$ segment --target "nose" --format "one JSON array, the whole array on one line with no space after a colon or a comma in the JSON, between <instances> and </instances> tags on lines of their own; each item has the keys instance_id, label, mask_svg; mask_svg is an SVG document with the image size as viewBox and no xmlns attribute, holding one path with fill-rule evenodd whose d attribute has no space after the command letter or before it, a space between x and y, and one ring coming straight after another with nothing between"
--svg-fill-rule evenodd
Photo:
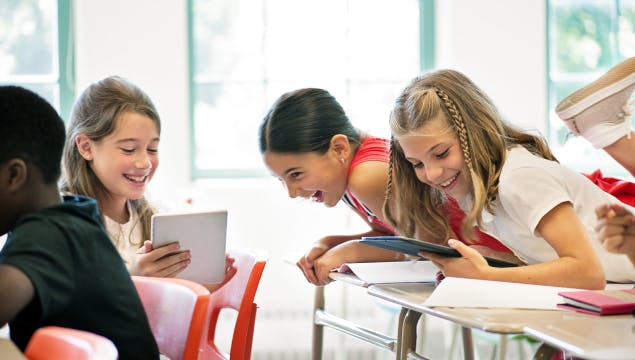
<instances>
[{"instance_id":1,"label":"nose","mask_svg":"<svg viewBox=\"0 0 635 360\"><path fill-rule=\"evenodd\" d=\"M425 176L428 182L437 183L439 179L440 180L443 173L443 169L441 166L437 166L433 164L431 164L425 167Z\"/></svg>"},{"instance_id":2,"label":"nose","mask_svg":"<svg viewBox=\"0 0 635 360\"><path fill-rule=\"evenodd\" d=\"M153 165L149 155L145 152L140 152L136 158L135 159L135 164L134 162L135 167L139 168L140 169L152 169Z\"/></svg>"},{"instance_id":3,"label":"nose","mask_svg":"<svg viewBox=\"0 0 635 360\"><path fill-rule=\"evenodd\" d=\"M300 192L299 188L297 186L289 185L284 182L283 183L284 185L287 190L289 198L295 198L299 196Z\"/></svg>"}]
</instances>

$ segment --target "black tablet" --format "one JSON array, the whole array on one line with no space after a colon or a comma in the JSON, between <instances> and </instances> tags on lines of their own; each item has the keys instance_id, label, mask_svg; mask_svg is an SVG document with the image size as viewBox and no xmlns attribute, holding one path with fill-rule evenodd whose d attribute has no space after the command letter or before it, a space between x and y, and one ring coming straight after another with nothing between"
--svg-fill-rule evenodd
<instances>
[{"instance_id":1,"label":"black tablet","mask_svg":"<svg viewBox=\"0 0 635 360\"><path fill-rule=\"evenodd\" d=\"M403 253L414 256L420 257L419 252L421 251L425 251L450 257L461 257L460 253L454 249L446 246L410 238L398 236L376 236L372 237L362 237L360 243ZM501 260L488 257L485 257L489 265L495 267L514 267L519 265Z\"/></svg>"}]
</instances>

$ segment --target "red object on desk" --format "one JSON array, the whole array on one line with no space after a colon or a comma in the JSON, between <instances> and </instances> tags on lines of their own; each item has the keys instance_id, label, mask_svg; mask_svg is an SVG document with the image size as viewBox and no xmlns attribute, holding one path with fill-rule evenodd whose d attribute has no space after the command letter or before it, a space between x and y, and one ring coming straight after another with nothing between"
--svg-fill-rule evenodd
<instances>
[{"instance_id":1,"label":"red object on desk","mask_svg":"<svg viewBox=\"0 0 635 360\"><path fill-rule=\"evenodd\" d=\"M605 315L628 314L635 312L635 289L624 289L620 290L586 290L563 292L558 293L563 297L566 303L564 304L558 304L559 307L585 313L596 315Z\"/></svg>"}]
</instances>

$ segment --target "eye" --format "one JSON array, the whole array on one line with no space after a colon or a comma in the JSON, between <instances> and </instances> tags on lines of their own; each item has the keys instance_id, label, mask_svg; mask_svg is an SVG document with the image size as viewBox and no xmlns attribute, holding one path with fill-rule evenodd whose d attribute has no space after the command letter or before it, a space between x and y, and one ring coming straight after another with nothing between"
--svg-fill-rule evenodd
<instances>
[{"instance_id":1,"label":"eye","mask_svg":"<svg viewBox=\"0 0 635 360\"><path fill-rule=\"evenodd\" d=\"M415 169L420 169L424 167L424 164L421 162L414 162L416 163L411 163L412 167Z\"/></svg>"},{"instance_id":2,"label":"eye","mask_svg":"<svg viewBox=\"0 0 635 360\"><path fill-rule=\"evenodd\" d=\"M449 152L449 148L447 149L441 153L436 155L436 158L441 159L447 157L447 156Z\"/></svg>"},{"instance_id":3,"label":"eye","mask_svg":"<svg viewBox=\"0 0 635 360\"><path fill-rule=\"evenodd\" d=\"M292 179L296 179L302 175L302 173L300 172L292 172L287 176Z\"/></svg>"},{"instance_id":4,"label":"eye","mask_svg":"<svg viewBox=\"0 0 635 360\"><path fill-rule=\"evenodd\" d=\"M148 152L153 154L157 154L158 152L158 148L150 148L146 150L148 151Z\"/></svg>"},{"instance_id":5,"label":"eye","mask_svg":"<svg viewBox=\"0 0 635 360\"><path fill-rule=\"evenodd\" d=\"M129 154L133 153L136 150L133 148L120 148L124 153Z\"/></svg>"}]
</instances>

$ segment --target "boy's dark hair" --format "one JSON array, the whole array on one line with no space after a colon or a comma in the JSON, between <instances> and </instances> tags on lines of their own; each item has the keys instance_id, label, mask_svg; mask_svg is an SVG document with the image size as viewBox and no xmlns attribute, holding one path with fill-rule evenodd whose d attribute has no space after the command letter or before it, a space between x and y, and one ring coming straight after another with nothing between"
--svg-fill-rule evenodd
<instances>
[{"instance_id":1,"label":"boy's dark hair","mask_svg":"<svg viewBox=\"0 0 635 360\"><path fill-rule=\"evenodd\" d=\"M0 86L0 164L14 158L19 158L38 167L46 184L50 184L56 182L60 175L61 169L61 159L65 136L65 128L62 120L55 110L45 99L33 92L24 88L10 85L11 86Z\"/></svg>"}]
</instances>

